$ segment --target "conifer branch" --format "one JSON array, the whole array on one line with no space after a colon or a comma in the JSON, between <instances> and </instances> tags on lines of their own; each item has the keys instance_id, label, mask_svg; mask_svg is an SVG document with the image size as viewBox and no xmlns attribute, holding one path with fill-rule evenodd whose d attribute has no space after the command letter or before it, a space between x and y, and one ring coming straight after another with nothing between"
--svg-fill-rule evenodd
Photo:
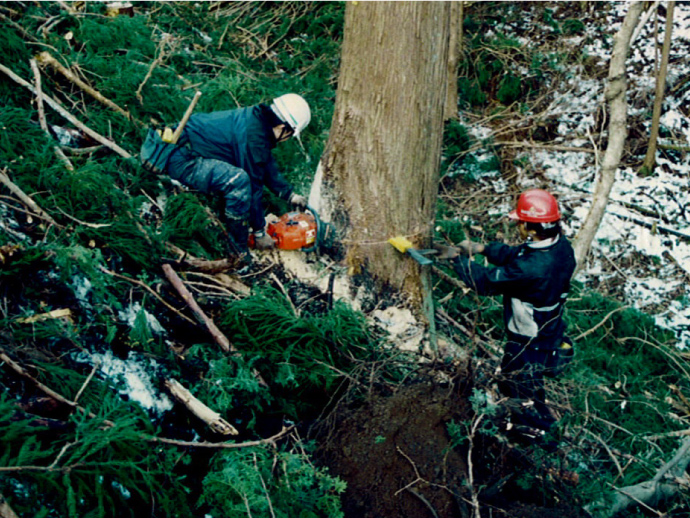
<instances>
[{"instance_id":1,"label":"conifer branch","mask_svg":"<svg viewBox=\"0 0 690 518\"><path fill-rule=\"evenodd\" d=\"M79 78L70 70L58 62L56 58L47 51L44 51L36 56L36 61L42 65L49 66L55 70L68 80L95 99L109 108L119 113L129 120L130 120L141 126L144 124L132 116L130 112L122 108Z\"/></svg>"},{"instance_id":2,"label":"conifer branch","mask_svg":"<svg viewBox=\"0 0 690 518\"><path fill-rule=\"evenodd\" d=\"M59 102L49 96L44 97L47 104L62 116L90 137L99 142L126 159L132 158L132 155L113 142L86 126L70 113L65 108L61 106ZM0 64L0 70L18 84L28 89L36 95L36 90L34 86L15 74L8 68Z\"/></svg>"},{"instance_id":3,"label":"conifer branch","mask_svg":"<svg viewBox=\"0 0 690 518\"><path fill-rule=\"evenodd\" d=\"M95 414L82 407L75 402L69 400L45 385L32 376L21 366L9 357L4 351L0 350L0 359L4 362L18 374L30 380L36 387L55 400L75 409L91 418L98 418ZM103 420L104 423L109 426L115 426L114 422L107 420Z\"/></svg>"}]
</instances>

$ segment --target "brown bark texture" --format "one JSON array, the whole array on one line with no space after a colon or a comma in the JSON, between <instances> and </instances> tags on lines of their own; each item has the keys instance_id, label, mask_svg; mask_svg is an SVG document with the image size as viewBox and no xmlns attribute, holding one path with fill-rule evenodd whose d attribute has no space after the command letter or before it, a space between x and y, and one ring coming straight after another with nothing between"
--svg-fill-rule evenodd
<instances>
[{"instance_id":1,"label":"brown bark texture","mask_svg":"<svg viewBox=\"0 0 690 518\"><path fill-rule=\"evenodd\" d=\"M417 246L428 245L435 214L438 185L438 171L441 150L449 48L450 4L446 2L351 2L346 5L344 38L335 109L329 140L321 164L323 175L322 191L335 209L330 216L344 236L349 265L354 272L364 267L379 280L405 290L420 302L422 294L419 266L407 255L402 255L386 242L391 237L405 235Z\"/></svg>"},{"instance_id":2,"label":"brown bark texture","mask_svg":"<svg viewBox=\"0 0 690 518\"><path fill-rule=\"evenodd\" d=\"M642 167L648 174L652 173L656 163L656 157L661 111L663 102L666 83L673 25L673 18L675 2L670 0L667 5L667 9L665 31L661 62L656 81L655 101L653 109L652 125L647 152Z\"/></svg>"}]
</instances>

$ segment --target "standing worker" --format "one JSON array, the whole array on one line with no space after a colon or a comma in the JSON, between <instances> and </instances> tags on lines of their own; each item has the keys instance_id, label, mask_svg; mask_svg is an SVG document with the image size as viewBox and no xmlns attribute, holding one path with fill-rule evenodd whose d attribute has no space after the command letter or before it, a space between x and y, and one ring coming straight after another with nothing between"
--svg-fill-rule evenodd
<instances>
[{"instance_id":1,"label":"standing worker","mask_svg":"<svg viewBox=\"0 0 690 518\"><path fill-rule=\"evenodd\" d=\"M531 189L522 193L518 200L516 209L509 214L509 218L516 221L519 234L524 243L518 247L495 242L486 245L466 240L455 247L437 245L440 259L452 259L454 268L461 280L480 295L503 295L504 319L507 337L501 367L502 380L498 385L504 396L524 400L524 411L515 416L516 423L530 428L542 437L552 428L556 421L545 401L544 377L563 348L568 349L572 346L565 336L566 325L563 319L563 312L576 264L573 250L568 240L562 235L560 222L561 216L557 202L549 192L539 189ZM468 259L472 254L483 254L494 267L486 267Z\"/></svg>"},{"instance_id":2,"label":"standing worker","mask_svg":"<svg viewBox=\"0 0 690 518\"><path fill-rule=\"evenodd\" d=\"M298 137L309 123L311 116L309 105L301 96L291 93L275 98L270 105L262 104L231 110L197 114L192 115L185 126L174 149L161 169L174 179L189 187L208 194L221 194L225 202L224 216L233 247L243 262L249 264L251 260L248 249L249 229L253 231L257 249L273 249L273 239L265 233L265 220L262 199L264 185L275 194L300 209L306 208L307 202L305 197L297 194L279 171L271 150L278 144L293 136Z\"/></svg>"}]
</instances>

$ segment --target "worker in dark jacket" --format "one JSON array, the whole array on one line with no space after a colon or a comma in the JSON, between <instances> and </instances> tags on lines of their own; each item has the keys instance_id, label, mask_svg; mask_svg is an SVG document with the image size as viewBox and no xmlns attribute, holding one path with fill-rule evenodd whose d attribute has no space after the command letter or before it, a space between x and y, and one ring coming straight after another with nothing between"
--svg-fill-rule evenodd
<instances>
[{"instance_id":1,"label":"worker in dark jacket","mask_svg":"<svg viewBox=\"0 0 690 518\"><path fill-rule=\"evenodd\" d=\"M300 208L306 208L306 198L293 192L293 188L279 171L271 150L278 144L293 136L298 137L311 120L310 109L306 101L298 94L287 94L274 99L270 105L263 104L232 110L195 114L191 116L182 133L175 149L170 155L165 170L173 178L185 185L205 193L216 193L224 196L226 224L236 250L243 259L249 261L248 245L249 229L253 231L257 249L271 249L274 245L272 238L265 233L265 221L262 201L263 187L268 187L274 194Z\"/></svg>"},{"instance_id":2,"label":"worker in dark jacket","mask_svg":"<svg viewBox=\"0 0 690 518\"><path fill-rule=\"evenodd\" d=\"M517 229L524 243L518 247L495 242L486 245L463 240L458 247L437 246L441 259L453 259L455 270L464 283L482 295L503 295L504 317L507 337L501 367L502 381L498 387L508 397L523 400L525 408L515 418L518 424L534 428L543 436L556 421L545 402L544 375L562 346L571 347L565 336L566 325L563 319L563 311L576 263L572 246L561 233L560 216L557 200L545 190L533 189L524 192L519 198L516 209L508 215L517 222ZM472 254L483 254L495 267L485 267L469 259Z\"/></svg>"}]
</instances>

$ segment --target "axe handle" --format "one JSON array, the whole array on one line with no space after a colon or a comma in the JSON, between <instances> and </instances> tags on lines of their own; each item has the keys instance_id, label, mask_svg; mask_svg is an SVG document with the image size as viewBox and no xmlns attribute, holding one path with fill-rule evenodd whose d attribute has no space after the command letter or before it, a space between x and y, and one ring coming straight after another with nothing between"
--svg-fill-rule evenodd
<instances>
[{"instance_id":1,"label":"axe handle","mask_svg":"<svg viewBox=\"0 0 690 518\"><path fill-rule=\"evenodd\" d=\"M194 96L187 109L184 115L173 134L171 141L172 144L176 144L181 134L193 111L201 95L201 91L197 91Z\"/></svg>"}]
</instances>

